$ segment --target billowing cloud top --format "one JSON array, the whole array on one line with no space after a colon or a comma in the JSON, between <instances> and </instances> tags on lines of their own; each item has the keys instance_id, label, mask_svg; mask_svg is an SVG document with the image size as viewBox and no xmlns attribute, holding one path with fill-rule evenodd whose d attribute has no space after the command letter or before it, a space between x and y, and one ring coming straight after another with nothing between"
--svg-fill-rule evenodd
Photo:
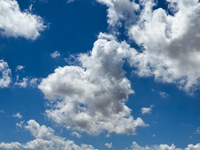
<instances>
[{"instance_id":1,"label":"billowing cloud top","mask_svg":"<svg viewBox=\"0 0 200 150\"><path fill-rule=\"evenodd\" d=\"M134 92L131 88L130 81L125 76L125 72L122 68L124 63L124 59L129 55L129 45L124 42L120 43L116 42L115 37L106 34L100 33L99 38L94 44L94 46L91 52L87 54L80 54L78 58L82 66L66 66L57 68L54 73L49 75L47 78L43 79L41 83L38 87L44 94L47 99L54 102L52 108L46 111L47 116L59 124L66 126L67 128L71 128L91 134L98 134L107 129L108 133L115 132L121 134L135 134L135 130L137 126L147 126L140 117L135 120L130 114L132 110L125 105L125 103L129 94L133 94ZM61 99L62 100L55 101L57 99Z\"/></svg>"},{"instance_id":2,"label":"billowing cloud top","mask_svg":"<svg viewBox=\"0 0 200 150\"><path fill-rule=\"evenodd\" d=\"M33 14L27 10L23 12L20 10L18 2L15 0L1 0L0 3L0 33L5 36L10 37L19 37L17 36L23 37L27 39L30 39L35 40L40 34L39 32L44 30L45 28L45 26L41 17Z\"/></svg>"}]
</instances>

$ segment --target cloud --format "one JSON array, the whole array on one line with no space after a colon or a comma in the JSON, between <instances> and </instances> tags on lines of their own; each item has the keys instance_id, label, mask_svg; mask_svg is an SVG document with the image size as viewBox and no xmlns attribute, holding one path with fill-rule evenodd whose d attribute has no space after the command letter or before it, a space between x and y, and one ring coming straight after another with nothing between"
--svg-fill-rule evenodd
<instances>
[{"instance_id":1,"label":"cloud","mask_svg":"<svg viewBox=\"0 0 200 150\"><path fill-rule=\"evenodd\" d=\"M72 136L76 136L77 138L81 138L81 135L77 132L73 131L71 134Z\"/></svg>"},{"instance_id":2,"label":"cloud","mask_svg":"<svg viewBox=\"0 0 200 150\"><path fill-rule=\"evenodd\" d=\"M133 51L132 56L130 56L130 65L135 68L134 73L141 77L145 77L154 76L155 80L156 81L164 83L171 83L176 84L178 88L185 91L191 95L199 88L200 70L200 51L199 49L200 45L199 41L200 37L200 21L199 16L200 8L200 4L198 0L165 0L168 4L168 10L161 8L154 9L156 5L153 0L140 0L137 5L134 1L126 0L122 1L118 0L96 0L108 7L108 22L110 27L117 26L123 26L126 30L127 35L140 47L140 51Z\"/></svg>"},{"instance_id":3,"label":"cloud","mask_svg":"<svg viewBox=\"0 0 200 150\"><path fill-rule=\"evenodd\" d=\"M49 55L53 58L56 58L60 56L60 53L57 51L54 52Z\"/></svg>"},{"instance_id":4,"label":"cloud","mask_svg":"<svg viewBox=\"0 0 200 150\"><path fill-rule=\"evenodd\" d=\"M79 55L78 59L81 65L82 66L69 66L59 67L51 74L46 78L42 79L41 83L38 87L44 94L46 99L48 99L50 104L50 108L46 110L47 117L59 124L64 126L69 129L70 128L93 135L97 135L106 130L110 133L115 132L119 134L136 134L135 131L138 126L144 127L149 126L140 118L134 119L131 115L131 109L126 106L125 103L128 98L129 94L133 94L134 92L131 88L130 81L125 76L125 71L122 69L125 59L129 53L129 46L126 42L119 43L115 41L115 37L101 33L99 39L94 44L92 51L88 53Z\"/></svg>"},{"instance_id":5,"label":"cloud","mask_svg":"<svg viewBox=\"0 0 200 150\"><path fill-rule=\"evenodd\" d=\"M19 81L19 76L17 76L16 82L13 84L16 85L22 88L26 88L28 85L28 77L22 79L22 81Z\"/></svg>"},{"instance_id":6,"label":"cloud","mask_svg":"<svg viewBox=\"0 0 200 150\"><path fill-rule=\"evenodd\" d=\"M184 90L189 94L193 94L193 92L199 88L200 68L199 64L200 62L200 51L199 49L200 45L199 40L200 36L200 21L199 17L200 5L199 1L195 0L187 1L189 0L167 0L169 9L172 15L168 14L164 9L160 8L153 10L153 8L156 4L151 0L148 1L142 0L140 1L141 7L141 12L137 23L128 28L129 36L141 47L143 51L133 55L130 64L138 69L135 72L141 77L154 76L156 81L167 83L173 83L177 85L179 89ZM176 3L177 5L173 4Z\"/></svg>"},{"instance_id":7,"label":"cloud","mask_svg":"<svg viewBox=\"0 0 200 150\"><path fill-rule=\"evenodd\" d=\"M125 0L97 0L98 2L103 4L107 6L108 7L107 11L108 13L107 18L108 16L108 24L113 27L114 26L122 26L122 22L120 22L125 20L130 23L130 22L134 22L136 17L135 12L135 11L139 10L139 5L134 2L135 1Z\"/></svg>"},{"instance_id":8,"label":"cloud","mask_svg":"<svg viewBox=\"0 0 200 150\"><path fill-rule=\"evenodd\" d=\"M200 134L200 127L198 127L196 131L196 134Z\"/></svg>"},{"instance_id":9,"label":"cloud","mask_svg":"<svg viewBox=\"0 0 200 150\"><path fill-rule=\"evenodd\" d=\"M166 98L170 95L164 92L161 92L160 90L159 94L162 98Z\"/></svg>"},{"instance_id":10,"label":"cloud","mask_svg":"<svg viewBox=\"0 0 200 150\"><path fill-rule=\"evenodd\" d=\"M143 114L151 114L152 108L155 106L153 105L152 105L148 108L144 108L146 107L141 108L142 115Z\"/></svg>"},{"instance_id":11,"label":"cloud","mask_svg":"<svg viewBox=\"0 0 200 150\"><path fill-rule=\"evenodd\" d=\"M13 117L18 117L16 118L22 119L22 115L19 113L21 112L18 113L13 115Z\"/></svg>"},{"instance_id":12,"label":"cloud","mask_svg":"<svg viewBox=\"0 0 200 150\"><path fill-rule=\"evenodd\" d=\"M22 128L24 123L24 121L20 121L19 123L16 123L16 128ZM21 118L22 118L22 117L21 116Z\"/></svg>"},{"instance_id":13,"label":"cloud","mask_svg":"<svg viewBox=\"0 0 200 150\"><path fill-rule=\"evenodd\" d=\"M16 72L20 70L23 70L25 67L26 66L18 65L16 68Z\"/></svg>"},{"instance_id":14,"label":"cloud","mask_svg":"<svg viewBox=\"0 0 200 150\"><path fill-rule=\"evenodd\" d=\"M105 143L105 146L109 148L109 149L112 148L112 143Z\"/></svg>"},{"instance_id":15,"label":"cloud","mask_svg":"<svg viewBox=\"0 0 200 150\"><path fill-rule=\"evenodd\" d=\"M32 88L33 86L33 88L37 86L38 84L39 79L37 78L32 78L29 83Z\"/></svg>"},{"instance_id":16,"label":"cloud","mask_svg":"<svg viewBox=\"0 0 200 150\"><path fill-rule=\"evenodd\" d=\"M0 143L0 149L28 149L47 150L64 150L62 149L69 150L92 150L96 150L98 149L94 149L94 147L90 145L83 144L80 146L76 145L73 141L67 140L64 138L54 135L54 130L51 128L44 125L40 126L35 120L29 120L26 125L25 128L26 129L31 132L31 133L35 138L35 139L24 144L22 144L18 142L4 143L5 142Z\"/></svg>"},{"instance_id":17,"label":"cloud","mask_svg":"<svg viewBox=\"0 0 200 150\"><path fill-rule=\"evenodd\" d=\"M10 70L8 65L7 62L6 62L2 60L0 60L0 88L3 88L8 87L11 82L11 76L10 78L11 72L11 70Z\"/></svg>"},{"instance_id":18,"label":"cloud","mask_svg":"<svg viewBox=\"0 0 200 150\"><path fill-rule=\"evenodd\" d=\"M165 145L167 144L156 145L143 147L139 146L136 142L133 142L131 147L133 148L129 149L125 149L128 150L182 150L184 149L179 148L175 148L177 147L173 144L171 146ZM199 150L200 148L200 142L199 144L193 145L194 144L189 144L184 150Z\"/></svg>"},{"instance_id":19,"label":"cloud","mask_svg":"<svg viewBox=\"0 0 200 150\"><path fill-rule=\"evenodd\" d=\"M3 36L10 37L23 37L27 39L30 39L35 40L40 34L39 32L44 30L46 27L44 24L43 19L39 16L31 14L31 12L27 11L29 10L23 11L20 10L18 2L15 0L1 0L0 3L0 32Z\"/></svg>"}]
</instances>

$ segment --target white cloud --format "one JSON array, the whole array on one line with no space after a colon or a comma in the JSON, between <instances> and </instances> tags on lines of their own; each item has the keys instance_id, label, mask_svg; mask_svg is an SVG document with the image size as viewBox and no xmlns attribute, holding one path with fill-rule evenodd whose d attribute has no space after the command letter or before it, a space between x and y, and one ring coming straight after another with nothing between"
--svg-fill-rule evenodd
<instances>
[{"instance_id":1,"label":"white cloud","mask_svg":"<svg viewBox=\"0 0 200 150\"><path fill-rule=\"evenodd\" d=\"M129 94L133 94L134 92L131 88L130 81L125 76L125 71L122 69L125 59L129 53L129 45L124 42L120 43L116 42L114 37L106 34L99 34L101 35L98 40L94 44L94 46L91 52L86 54L80 54L78 58L82 66L72 66L58 67L54 73L50 74L47 78L43 79L41 83L38 87L49 101L51 106L46 112L47 117L59 124L65 126L66 128L70 128L85 132L89 134L96 135L106 130L110 133L115 132L119 134L135 134L136 127L140 126L144 127L147 126L141 118L134 119L131 115L131 109L126 106L125 102L128 98Z\"/></svg>"},{"instance_id":2,"label":"white cloud","mask_svg":"<svg viewBox=\"0 0 200 150\"><path fill-rule=\"evenodd\" d=\"M200 69L199 62L200 64L200 51L199 49L200 45L199 41L200 37L200 21L199 16L200 4L198 0L167 0L170 13L161 8L153 9L155 5L154 0L140 0L138 5L134 1L126 0L123 1L119 0L96 0L108 7L108 22L110 26L123 25L127 31L130 38L139 45L142 51L138 52L133 50L130 61L130 65L137 68L133 71L140 77L145 77L154 76L155 80L160 82L176 84L179 89L183 90L192 95L195 90L199 89ZM140 15L135 16L136 13Z\"/></svg>"},{"instance_id":3,"label":"white cloud","mask_svg":"<svg viewBox=\"0 0 200 150\"><path fill-rule=\"evenodd\" d=\"M72 136L76 136L77 138L81 138L81 135L77 132L73 131L71 134Z\"/></svg>"},{"instance_id":4,"label":"white cloud","mask_svg":"<svg viewBox=\"0 0 200 150\"><path fill-rule=\"evenodd\" d=\"M168 14L165 10L161 8L153 10L154 5L153 0L146 1L142 0L140 1L144 8L139 17L139 21L128 30L131 38L139 45L143 48L143 52L132 55L131 65L135 66L138 69L135 73L142 77L149 76L154 76L156 81L159 81L165 83L173 83L177 84L178 88L184 90L190 94L191 94L197 89L199 85L200 71L200 51L199 49L200 45L199 40L200 36L200 21L199 16L200 4L198 0L167 0L169 3L169 7L173 15ZM173 2L178 3L175 6Z\"/></svg>"},{"instance_id":5,"label":"white cloud","mask_svg":"<svg viewBox=\"0 0 200 150\"><path fill-rule=\"evenodd\" d=\"M135 142L132 143L132 148L130 149L125 149L128 150L182 150L184 149L179 148L175 148L177 147L173 144L170 146L169 146L165 144L157 145L142 147L140 146ZM194 144L189 144L184 150L199 150L200 148L200 142L199 144L193 145Z\"/></svg>"},{"instance_id":6,"label":"white cloud","mask_svg":"<svg viewBox=\"0 0 200 150\"><path fill-rule=\"evenodd\" d=\"M112 143L105 143L105 146L109 148L109 149L112 148Z\"/></svg>"},{"instance_id":7,"label":"white cloud","mask_svg":"<svg viewBox=\"0 0 200 150\"><path fill-rule=\"evenodd\" d=\"M0 88L3 88L8 87L11 82L11 76L10 78L11 72L11 70L10 70L8 65L7 62L6 62L2 60L0 60Z\"/></svg>"},{"instance_id":8,"label":"white cloud","mask_svg":"<svg viewBox=\"0 0 200 150\"><path fill-rule=\"evenodd\" d=\"M98 2L103 4L107 6L108 8L107 13L108 11L108 16L107 14L108 20L108 24L111 26L120 26L122 25L121 21L125 20L127 21L128 19L129 23L132 23L135 19L136 18L135 11L139 10L139 5L134 2L135 1L125 0L97 0Z\"/></svg>"},{"instance_id":9,"label":"white cloud","mask_svg":"<svg viewBox=\"0 0 200 150\"><path fill-rule=\"evenodd\" d=\"M18 113L13 115L13 117L18 117L16 118L22 119L22 115L19 113L21 112Z\"/></svg>"},{"instance_id":10,"label":"white cloud","mask_svg":"<svg viewBox=\"0 0 200 150\"><path fill-rule=\"evenodd\" d=\"M146 107L141 108L142 115L143 114L151 114L152 108L155 106L153 105L152 105L148 108L144 108Z\"/></svg>"},{"instance_id":11,"label":"white cloud","mask_svg":"<svg viewBox=\"0 0 200 150\"><path fill-rule=\"evenodd\" d=\"M35 138L35 139L24 144L22 144L18 142L4 143L5 142L0 143L0 149L28 149L47 150L87 150L96 150L98 149L94 149L94 147L90 145L83 144L80 146L76 145L73 141L67 140L64 138L54 135L54 130L51 128L44 125L40 126L35 120L32 120L28 121L28 123L29 124L24 127L31 132L31 133Z\"/></svg>"},{"instance_id":12,"label":"white cloud","mask_svg":"<svg viewBox=\"0 0 200 150\"><path fill-rule=\"evenodd\" d=\"M17 76L16 82L13 84L16 85L22 88L26 88L28 85L28 77L22 79L22 81L19 81L19 76Z\"/></svg>"},{"instance_id":13,"label":"white cloud","mask_svg":"<svg viewBox=\"0 0 200 150\"><path fill-rule=\"evenodd\" d=\"M162 98L166 98L170 95L168 93L162 92L160 90L159 94Z\"/></svg>"},{"instance_id":14,"label":"white cloud","mask_svg":"<svg viewBox=\"0 0 200 150\"><path fill-rule=\"evenodd\" d=\"M57 51L54 52L49 55L53 58L56 58L60 56L60 53Z\"/></svg>"},{"instance_id":15,"label":"white cloud","mask_svg":"<svg viewBox=\"0 0 200 150\"><path fill-rule=\"evenodd\" d=\"M16 68L16 72L20 70L23 70L25 67L26 66L18 65Z\"/></svg>"},{"instance_id":16,"label":"white cloud","mask_svg":"<svg viewBox=\"0 0 200 150\"><path fill-rule=\"evenodd\" d=\"M0 32L3 36L12 37L19 37L17 36L23 37L27 39L30 39L35 40L40 34L39 32L44 30L45 28L44 24L43 26L43 21L41 17L36 15L31 14L28 10L24 11L22 11L20 10L18 2L15 0L1 0L0 3Z\"/></svg>"}]
</instances>

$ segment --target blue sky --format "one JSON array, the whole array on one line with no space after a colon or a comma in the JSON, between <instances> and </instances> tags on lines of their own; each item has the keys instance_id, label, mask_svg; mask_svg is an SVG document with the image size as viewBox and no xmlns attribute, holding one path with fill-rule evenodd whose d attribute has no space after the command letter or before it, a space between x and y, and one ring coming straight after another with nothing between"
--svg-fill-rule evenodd
<instances>
[{"instance_id":1,"label":"blue sky","mask_svg":"<svg viewBox=\"0 0 200 150\"><path fill-rule=\"evenodd\" d=\"M199 16L200 4L198 0L134 0L76 0L72 1L62 0L32 0L28 1L20 0L0 0L0 113L0 149L14 149L57 150L65 149L70 150L100 150L104 149L125 150L200 150L200 104L199 100L200 58L199 44L200 32L200 21Z\"/></svg>"}]
</instances>

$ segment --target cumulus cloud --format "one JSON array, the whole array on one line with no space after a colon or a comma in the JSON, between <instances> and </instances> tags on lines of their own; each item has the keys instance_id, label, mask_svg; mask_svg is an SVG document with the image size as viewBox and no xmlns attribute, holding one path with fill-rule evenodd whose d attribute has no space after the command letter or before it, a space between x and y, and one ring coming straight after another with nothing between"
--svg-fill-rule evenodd
<instances>
[{"instance_id":1,"label":"cumulus cloud","mask_svg":"<svg viewBox=\"0 0 200 150\"><path fill-rule=\"evenodd\" d=\"M8 65L7 62L3 61L5 60L0 60L0 88L3 88L8 87L11 82L11 76L10 78L11 72L11 70L10 70Z\"/></svg>"},{"instance_id":2,"label":"cumulus cloud","mask_svg":"<svg viewBox=\"0 0 200 150\"><path fill-rule=\"evenodd\" d=\"M167 144L156 145L143 147L139 146L136 142L133 142L131 148L132 149L125 149L128 150L199 150L200 148L200 143L199 143L196 145L190 144L186 147L188 148L183 149L179 148L175 148L177 147L173 144L171 146L165 145Z\"/></svg>"},{"instance_id":3,"label":"cumulus cloud","mask_svg":"<svg viewBox=\"0 0 200 150\"><path fill-rule=\"evenodd\" d=\"M96 135L106 130L110 133L115 132L119 134L135 134L136 127L140 126L144 127L149 125L146 125L141 118L134 119L131 115L131 109L126 106L125 103L128 98L129 94L133 94L134 92L131 88L130 81L125 76L125 71L122 69L125 59L129 53L130 46L125 42L120 43L115 41L115 37L101 33L98 40L94 44L92 51L86 54L80 54L78 59L82 66L72 66L58 67L55 71L46 78L42 79L41 83L38 87L44 94L46 99L48 99L51 105L50 109L46 109L46 115L55 122L66 127L85 132L89 134Z\"/></svg>"},{"instance_id":4,"label":"cumulus cloud","mask_svg":"<svg viewBox=\"0 0 200 150\"><path fill-rule=\"evenodd\" d=\"M138 44L141 50L137 52L133 51L129 64L135 68L134 73L141 77L145 77L154 76L155 80L160 82L176 84L178 88L185 91L189 94L193 94L199 87L200 71L200 51L199 49L200 45L199 41L200 35L200 21L199 16L200 8L200 4L198 0L167 0L169 14L165 9L161 8L153 9L156 4L154 0L139 0L138 5L134 1L126 0L122 1L118 0L96 0L108 7L108 22L110 26L122 25L122 22L128 34L129 38Z\"/></svg>"},{"instance_id":5,"label":"cumulus cloud","mask_svg":"<svg viewBox=\"0 0 200 150\"><path fill-rule=\"evenodd\" d=\"M18 117L16 118L22 119L22 115L19 113L21 112L18 113L13 115L13 117Z\"/></svg>"},{"instance_id":6,"label":"cumulus cloud","mask_svg":"<svg viewBox=\"0 0 200 150\"><path fill-rule=\"evenodd\" d=\"M108 11L108 16L107 14L108 20L108 24L111 26L122 26L122 21L126 20L126 22L128 21L129 23L134 22L135 18L136 18L135 11L139 10L139 5L134 2L135 1L125 0L97 0L98 2L103 4L107 6L108 8L107 13Z\"/></svg>"},{"instance_id":7,"label":"cumulus cloud","mask_svg":"<svg viewBox=\"0 0 200 150\"><path fill-rule=\"evenodd\" d=\"M49 55L53 58L56 58L60 56L60 53L57 51L54 52Z\"/></svg>"},{"instance_id":8,"label":"cumulus cloud","mask_svg":"<svg viewBox=\"0 0 200 150\"><path fill-rule=\"evenodd\" d=\"M31 132L31 133L35 138L35 139L24 144L22 144L18 142L4 143L5 142L0 143L0 149L20 149L18 150L24 149L28 149L47 150L64 150L62 149L69 150L92 150L96 150L98 149L94 149L94 147L90 145L83 144L80 146L76 145L73 141L67 140L64 138L54 135L54 130L51 128L44 125L40 126L35 120L29 120L26 125L25 128L26 129Z\"/></svg>"},{"instance_id":9,"label":"cumulus cloud","mask_svg":"<svg viewBox=\"0 0 200 150\"><path fill-rule=\"evenodd\" d=\"M152 108L155 106L153 105L152 105L148 108L144 108L146 107L141 108L142 115L143 114L151 114Z\"/></svg>"},{"instance_id":10,"label":"cumulus cloud","mask_svg":"<svg viewBox=\"0 0 200 150\"><path fill-rule=\"evenodd\" d=\"M3 36L12 37L23 37L27 39L30 39L35 40L40 34L39 32L44 30L45 28L45 26L41 17L33 14L27 10L25 11L21 11L18 2L15 0L1 0L0 3L0 32Z\"/></svg>"},{"instance_id":11,"label":"cumulus cloud","mask_svg":"<svg viewBox=\"0 0 200 150\"><path fill-rule=\"evenodd\" d=\"M159 81L165 83L173 83L177 84L178 88L184 90L190 94L191 94L197 89L199 85L200 69L199 62L200 64L200 51L199 49L200 45L199 40L200 36L200 18L199 20L200 5L199 1L195 0L167 0L169 9L173 15L168 14L164 9L160 8L153 10L153 6L156 5L153 0L146 1L142 0L140 2L144 9L141 9L141 13L139 17L139 21L135 24L131 26L128 30L130 36L137 44L143 48L143 52L133 55L131 62L131 65L135 66L137 69L136 73L141 77L150 76L154 76L156 81Z\"/></svg>"}]
</instances>

